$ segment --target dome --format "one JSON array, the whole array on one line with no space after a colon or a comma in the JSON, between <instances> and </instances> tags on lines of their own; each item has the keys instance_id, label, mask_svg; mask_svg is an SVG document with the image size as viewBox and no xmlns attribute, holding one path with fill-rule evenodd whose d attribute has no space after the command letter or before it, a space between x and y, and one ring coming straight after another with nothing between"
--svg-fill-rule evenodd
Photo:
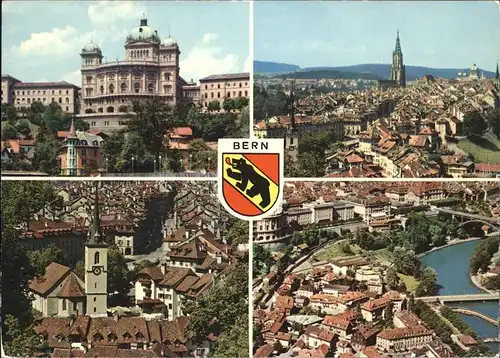
<instances>
[{"instance_id":1,"label":"dome","mask_svg":"<svg viewBox=\"0 0 500 358\"><path fill-rule=\"evenodd\" d=\"M173 38L169 36L162 41L162 45L165 46L170 47L168 46L173 46L177 45L177 41Z\"/></svg>"},{"instance_id":2,"label":"dome","mask_svg":"<svg viewBox=\"0 0 500 358\"><path fill-rule=\"evenodd\" d=\"M88 44L86 44L82 50L84 52L95 52L95 51L99 52L101 51L100 47L91 40Z\"/></svg>"},{"instance_id":3,"label":"dome","mask_svg":"<svg viewBox=\"0 0 500 358\"><path fill-rule=\"evenodd\" d=\"M147 19L143 18L140 23L140 26L136 27L130 31L126 39L127 43L133 42L146 41L152 41L158 43L160 42L160 40L156 30L147 25Z\"/></svg>"}]
</instances>

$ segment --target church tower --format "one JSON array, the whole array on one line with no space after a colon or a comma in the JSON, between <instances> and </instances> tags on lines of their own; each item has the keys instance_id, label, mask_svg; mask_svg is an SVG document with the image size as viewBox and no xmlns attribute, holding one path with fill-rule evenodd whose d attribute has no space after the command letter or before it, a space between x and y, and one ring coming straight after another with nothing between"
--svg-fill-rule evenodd
<instances>
[{"instance_id":1,"label":"church tower","mask_svg":"<svg viewBox=\"0 0 500 358\"><path fill-rule=\"evenodd\" d=\"M74 122L74 117L72 121L68 137L67 136L66 143L67 152L66 161L66 175L73 176L77 175L77 153L76 148L78 141L76 134Z\"/></svg>"},{"instance_id":2,"label":"church tower","mask_svg":"<svg viewBox=\"0 0 500 358\"><path fill-rule=\"evenodd\" d=\"M391 80L397 82L400 87L406 87L406 79L405 68L403 60L403 54L401 48L399 34L399 29L397 32L397 36L395 49L393 52L392 61Z\"/></svg>"},{"instance_id":3,"label":"church tower","mask_svg":"<svg viewBox=\"0 0 500 358\"><path fill-rule=\"evenodd\" d=\"M95 186L95 194L94 211L91 225L89 229L88 239L85 245L85 281L86 303L86 313L92 317L107 317L107 270L108 272L107 262L108 248L101 231L100 224L98 198L98 185Z\"/></svg>"},{"instance_id":4,"label":"church tower","mask_svg":"<svg viewBox=\"0 0 500 358\"><path fill-rule=\"evenodd\" d=\"M292 83L290 94L290 110L289 115L290 119L290 123L285 136L285 154L288 153L295 161L298 155L299 149L298 147L299 143L299 135L296 126L295 117L295 113L294 87L294 83Z\"/></svg>"}]
</instances>

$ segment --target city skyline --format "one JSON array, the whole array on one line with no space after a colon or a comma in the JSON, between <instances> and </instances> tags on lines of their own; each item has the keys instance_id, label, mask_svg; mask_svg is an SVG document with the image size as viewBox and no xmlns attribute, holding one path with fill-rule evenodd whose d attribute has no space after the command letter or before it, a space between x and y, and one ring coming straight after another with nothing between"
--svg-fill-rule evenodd
<instances>
[{"instance_id":1,"label":"city skyline","mask_svg":"<svg viewBox=\"0 0 500 358\"><path fill-rule=\"evenodd\" d=\"M91 40L100 46L107 61L123 60L125 52L123 45L128 32L139 25L139 18L144 15L148 18L148 25L157 30L162 40L170 35L178 42L181 53L180 58L180 73L187 81L218 73L248 72L250 68L248 23L249 15L247 3L219 3L209 4L194 2L185 3L181 2L170 3L162 2L113 2L109 1L89 2L78 1L69 3L53 2L8 2L2 4L2 44L2 74L9 74L26 82L63 80L81 86L80 68L81 64L80 51ZM231 31L226 31L227 26L231 26Z\"/></svg>"},{"instance_id":2,"label":"city skyline","mask_svg":"<svg viewBox=\"0 0 500 358\"><path fill-rule=\"evenodd\" d=\"M500 52L496 39L500 33L500 13L497 5L492 1L480 2L426 2L425 6L418 2L366 2L256 2L254 10L254 60L269 61L293 64L302 67L329 66L344 66L375 63L390 64L398 29L401 37L401 45L406 65L440 68L468 68L475 63L481 68L490 71L495 71ZM305 24L314 22L314 26L305 31L303 26L282 26L282 24Z\"/></svg>"}]
</instances>

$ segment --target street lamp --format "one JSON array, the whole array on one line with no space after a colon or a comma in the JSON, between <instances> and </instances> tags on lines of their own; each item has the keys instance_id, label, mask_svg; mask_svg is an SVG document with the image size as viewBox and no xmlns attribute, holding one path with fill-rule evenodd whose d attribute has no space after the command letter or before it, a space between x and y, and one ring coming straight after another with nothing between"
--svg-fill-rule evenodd
<instances>
[{"instance_id":1,"label":"street lamp","mask_svg":"<svg viewBox=\"0 0 500 358\"><path fill-rule=\"evenodd\" d=\"M181 171L184 171L183 164L183 158L180 158L179 161L180 163L180 167Z\"/></svg>"},{"instance_id":2,"label":"street lamp","mask_svg":"<svg viewBox=\"0 0 500 358\"><path fill-rule=\"evenodd\" d=\"M158 171L161 172L162 168L162 157L160 154L159 156Z\"/></svg>"},{"instance_id":3,"label":"street lamp","mask_svg":"<svg viewBox=\"0 0 500 358\"><path fill-rule=\"evenodd\" d=\"M132 175L134 172L134 162L135 158L133 155L131 159L132 159L132 169L131 167L132 171Z\"/></svg>"},{"instance_id":4,"label":"street lamp","mask_svg":"<svg viewBox=\"0 0 500 358\"><path fill-rule=\"evenodd\" d=\"M208 159L208 166L207 170L210 171L210 164L211 158L210 157L206 158Z\"/></svg>"},{"instance_id":5,"label":"street lamp","mask_svg":"<svg viewBox=\"0 0 500 358\"><path fill-rule=\"evenodd\" d=\"M156 159L154 159L154 173L156 173Z\"/></svg>"},{"instance_id":6,"label":"street lamp","mask_svg":"<svg viewBox=\"0 0 500 358\"><path fill-rule=\"evenodd\" d=\"M189 158L188 167L190 171L192 168L191 169L192 165L192 154L189 154Z\"/></svg>"},{"instance_id":7,"label":"street lamp","mask_svg":"<svg viewBox=\"0 0 500 358\"><path fill-rule=\"evenodd\" d=\"M108 158L105 159L106 163L106 173L108 173Z\"/></svg>"}]
</instances>

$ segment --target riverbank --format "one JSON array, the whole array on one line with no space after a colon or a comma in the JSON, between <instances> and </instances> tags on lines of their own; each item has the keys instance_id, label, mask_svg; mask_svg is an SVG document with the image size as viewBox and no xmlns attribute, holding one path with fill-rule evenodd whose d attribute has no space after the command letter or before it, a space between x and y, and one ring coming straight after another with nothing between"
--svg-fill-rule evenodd
<instances>
[{"instance_id":1,"label":"riverbank","mask_svg":"<svg viewBox=\"0 0 500 358\"><path fill-rule=\"evenodd\" d=\"M487 292L491 294L495 294L496 292L492 290L487 289L483 286L481 284L481 280L479 276L475 275L470 275L470 279L475 286L481 290Z\"/></svg>"},{"instance_id":2,"label":"riverbank","mask_svg":"<svg viewBox=\"0 0 500 358\"><path fill-rule=\"evenodd\" d=\"M463 243L480 240L483 238L477 237L471 237L471 238L460 240L462 239L454 239L450 241L445 245L437 247L434 248L425 252L424 252L417 255L415 256L420 259L421 258L429 254L440 250L448 247Z\"/></svg>"}]
</instances>

